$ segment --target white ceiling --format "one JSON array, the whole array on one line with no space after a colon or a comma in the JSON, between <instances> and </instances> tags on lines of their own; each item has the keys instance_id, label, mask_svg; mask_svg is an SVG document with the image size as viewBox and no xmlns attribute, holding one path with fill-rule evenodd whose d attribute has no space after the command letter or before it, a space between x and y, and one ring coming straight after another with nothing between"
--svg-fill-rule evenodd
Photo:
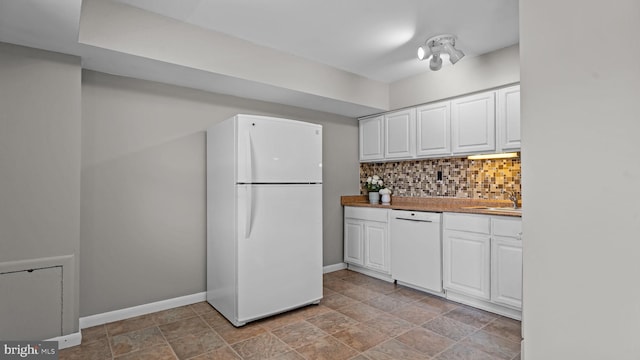
<instances>
[{"instance_id":1,"label":"white ceiling","mask_svg":"<svg viewBox=\"0 0 640 360\"><path fill-rule=\"evenodd\" d=\"M428 64L417 61L416 50L427 38L438 34L449 33L458 36L456 47L464 51L467 56L476 56L518 43L518 0L271 0L115 0L123 3L279 50L328 65L372 79L388 83L426 71Z\"/></svg>"},{"instance_id":2,"label":"white ceiling","mask_svg":"<svg viewBox=\"0 0 640 360\"><path fill-rule=\"evenodd\" d=\"M428 38L436 34L451 33L458 36L457 47L471 57L494 51L518 43L518 0L240 0L84 0L94 2L116 3L132 6L246 41L384 83L388 83L428 71L428 63L416 60L416 49ZM384 110L380 105L374 108L360 103L328 98L284 87L265 90L265 84L247 79L224 77L212 72L186 68L180 64L161 62L123 52L91 46L78 42L82 0L0 0L0 41L80 56L84 67L88 69L269 101L356 117Z\"/></svg>"}]
</instances>

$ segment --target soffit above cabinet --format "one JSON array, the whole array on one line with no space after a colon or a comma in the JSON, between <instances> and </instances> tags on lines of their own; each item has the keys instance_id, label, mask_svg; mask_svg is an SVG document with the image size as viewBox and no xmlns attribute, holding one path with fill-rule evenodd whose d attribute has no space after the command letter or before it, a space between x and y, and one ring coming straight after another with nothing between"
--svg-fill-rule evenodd
<instances>
[{"instance_id":1,"label":"soffit above cabinet","mask_svg":"<svg viewBox=\"0 0 640 360\"><path fill-rule=\"evenodd\" d=\"M468 0L453 3L442 1L437 3L414 0L400 4L360 0L348 3L333 0L325 2L287 0L275 3L188 0L184 2L137 0L61 0L52 2L41 0L8 0L0 5L0 41L79 56L86 69L316 110L353 117L389 110L391 99L404 97L403 93L416 94L404 80L432 72L415 58L415 49L442 24L453 26L467 55L463 61L440 71L453 79L460 74L487 74L483 80L470 82L474 88L456 89L458 93L476 91L479 83L495 86L504 84L504 77L490 68L504 68L500 65L483 68L485 53L501 52L504 47L518 47L518 3L507 0L491 0L489 4ZM428 82L421 82L419 93L431 93L423 85ZM328 17L334 20L330 29L326 27ZM508 70L511 77L520 73Z\"/></svg>"}]
</instances>

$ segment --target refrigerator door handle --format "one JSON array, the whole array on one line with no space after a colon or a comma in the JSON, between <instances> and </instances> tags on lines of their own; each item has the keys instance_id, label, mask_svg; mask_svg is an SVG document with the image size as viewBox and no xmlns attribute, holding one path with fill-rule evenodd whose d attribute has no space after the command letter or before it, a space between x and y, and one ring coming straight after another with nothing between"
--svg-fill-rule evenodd
<instances>
[{"instance_id":1,"label":"refrigerator door handle","mask_svg":"<svg viewBox=\"0 0 640 360\"><path fill-rule=\"evenodd\" d=\"M249 238L251 233L252 228L252 224L253 202L253 196L254 186L252 185L247 185L246 192L247 190L246 199L246 206L247 204L246 213L245 238Z\"/></svg>"},{"instance_id":2,"label":"refrigerator door handle","mask_svg":"<svg viewBox=\"0 0 640 360\"><path fill-rule=\"evenodd\" d=\"M253 185L249 184L247 188L246 201L247 208L246 209L245 238L249 238L251 231L251 227L253 207L253 201L252 197L253 193ZM247 144L247 162L246 160L247 172L248 178L250 182L253 180L252 175L252 171L253 163L252 165L253 158L252 153L253 149L251 135L250 131L248 135L249 138Z\"/></svg>"}]
</instances>

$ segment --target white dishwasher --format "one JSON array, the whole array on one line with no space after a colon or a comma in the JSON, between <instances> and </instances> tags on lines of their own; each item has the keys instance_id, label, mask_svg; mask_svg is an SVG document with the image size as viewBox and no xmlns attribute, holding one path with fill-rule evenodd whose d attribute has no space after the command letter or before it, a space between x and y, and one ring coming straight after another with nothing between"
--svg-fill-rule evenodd
<instances>
[{"instance_id":1,"label":"white dishwasher","mask_svg":"<svg viewBox=\"0 0 640 360\"><path fill-rule=\"evenodd\" d=\"M441 228L441 213L398 210L391 210L390 236L391 246L391 266L392 278L401 284L438 294L443 294L442 281L442 251Z\"/></svg>"}]
</instances>

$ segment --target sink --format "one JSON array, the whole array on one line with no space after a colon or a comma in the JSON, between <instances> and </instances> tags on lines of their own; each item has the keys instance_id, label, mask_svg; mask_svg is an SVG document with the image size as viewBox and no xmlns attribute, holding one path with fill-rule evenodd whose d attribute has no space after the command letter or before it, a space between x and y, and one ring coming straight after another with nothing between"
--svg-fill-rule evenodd
<instances>
[{"instance_id":1,"label":"sink","mask_svg":"<svg viewBox=\"0 0 640 360\"><path fill-rule=\"evenodd\" d=\"M483 210L494 211L515 212L522 212L522 208L521 207L517 208L509 207L495 207L477 206L474 206L470 207L465 207L465 209L474 209Z\"/></svg>"}]
</instances>

